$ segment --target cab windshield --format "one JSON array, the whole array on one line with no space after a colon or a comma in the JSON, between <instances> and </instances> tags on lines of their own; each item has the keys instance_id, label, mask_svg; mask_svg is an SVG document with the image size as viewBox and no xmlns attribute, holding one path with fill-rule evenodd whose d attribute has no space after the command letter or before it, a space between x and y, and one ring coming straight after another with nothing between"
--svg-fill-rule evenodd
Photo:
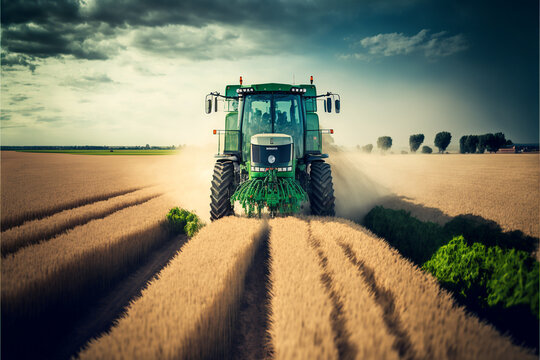
<instances>
[{"instance_id":1,"label":"cab windshield","mask_svg":"<svg viewBox=\"0 0 540 360\"><path fill-rule=\"evenodd\" d=\"M255 94L246 96L244 102L242 120L243 150L243 155L244 159L249 159L250 144L251 136L262 133L279 133L291 135L293 138L296 158L303 156L303 123L301 115L300 100L300 96L291 94Z\"/></svg>"}]
</instances>

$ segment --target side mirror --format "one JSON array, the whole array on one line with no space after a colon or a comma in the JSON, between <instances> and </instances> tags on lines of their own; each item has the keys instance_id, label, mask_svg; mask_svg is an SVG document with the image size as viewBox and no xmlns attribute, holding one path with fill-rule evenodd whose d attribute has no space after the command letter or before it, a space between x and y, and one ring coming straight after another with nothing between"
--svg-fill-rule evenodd
<instances>
[{"instance_id":1,"label":"side mirror","mask_svg":"<svg viewBox=\"0 0 540 360\"><path fill-rule=\"evenodd\" d=\"M212 100L211 98L207 98L206 100L206 104L204 105L206 105L205 110L206 114L210 114L212 111Z\"/></svg>"},{"instance_id":2,"label":"side mirror","mask_svg":"<svg viewBox=\"0 0 540 360\"><path fill-rule=\"evenodd\" d=\"M333 112L332 111L332 100L329 96L329 98L327 98L326 103L326 107L329 113Z\"/></svg>"},{"instance_id":3,"label":"side mirror","mask_svg":"<svg viewBox=\"0 0 540 360\"><path fill-rule=\"evenodd\" d=\"M327 104L326 100L323 100L324 108L324 112L328 112L327 109Z\"/></svg>"},{"instance_id":4,"label":"side mirror","mask_svg":"<svg viewBox=\"0 0 540 360\"><path fill-rule=\"evenodd\" d=\"M336 113L340 113L340 100L336 99L335 102L335 111Z\"/></svg>"},{"instance_id":5,"label":"side mirror","mask_svg":"<svg viewBox=\"0 0 540 360\"><path fill-rule=\"evenodd\" d=\"M216 98L218 97L214 98L215 104L214 111L217 112L218 112L218 98Z\"/></svg>"}]
</instances>

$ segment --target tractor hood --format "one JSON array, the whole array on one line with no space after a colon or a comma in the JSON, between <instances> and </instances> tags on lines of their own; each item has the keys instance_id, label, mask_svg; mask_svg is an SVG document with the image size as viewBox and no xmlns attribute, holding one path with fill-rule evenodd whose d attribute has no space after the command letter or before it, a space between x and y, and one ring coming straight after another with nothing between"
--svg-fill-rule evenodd
<instances>
[{"instance_id":1,"label":"tractor hood","mask_svg":"<svg viewBox=\"0 0 540 360\"><path fill-rule=\"evenodd\" d=\"M293 156L293 141L291 135L271 133L273 134L258 134L251 137L251 164L256 166L271 167L278 167L289 166L292 164Z\"/></svg>"}]
</instances>

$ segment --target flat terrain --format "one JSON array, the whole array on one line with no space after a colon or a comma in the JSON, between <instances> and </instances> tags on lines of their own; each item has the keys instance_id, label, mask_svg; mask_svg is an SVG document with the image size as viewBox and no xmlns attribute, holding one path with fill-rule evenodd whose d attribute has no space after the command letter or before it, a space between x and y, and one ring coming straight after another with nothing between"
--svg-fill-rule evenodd
<instances>
[{"instance_id":1,"label":"flat terrain","mask_svg":"<svg viewBox=\"0 0 540 360\"><path fill-rule=\"evenodd\" d=\"M173 155L178 153L178 150L171 150L149 149L143 149L141 150L112 150L114 151L106 150L17 150L17 152L38 153L56 153L65 154L88 155Z\"/></svg>"},{"instance_id":2,"label":"flat terrain","mask_svg":"<svg viewBox=\"0 0 540 360\"><path fill-rule=\"evenodd\" d=\"M357 153L332 153L330 162L334 164L338 211L347 217L358 217L358 212L362 217L372 206L383 204L388 207L407 210L420 219L443 223L458 215L471 214L496 222L505 230L520 230L529 236L540 237L539 213L540 185L540 156L536 154L497 154L395 155L368 155ZM366 202L368 206L358 205Z\"/></svg>"},{"instance_id":3,"label":"flat terrain","mask_svg":"<svg viewBox=\"0 0 540 360\"><path fill-rule=\"evenodd\" d=\"M164 223L166 211L176 205L208 216L209 184L213 164L212 149L188 149L175 156L132 156L110 157L2 152L1 216L2 222L2 358L68 358L78 354L82 358L185 358L218 357L295 359L390 358L484 359L535 358L534 353L514 342L463 308L432 276L420 270L381 239L349 220L310 217L263 220L231 217L207 225L192 239L171 237ZM456 215L472 213L497 222L506 229L518 229L537 237L538 229L538 156L522 155L367 156L341 153L332 155L338 215L359 221L375 204L391 204L443 222Z\"/></svg>"}]
</instances>

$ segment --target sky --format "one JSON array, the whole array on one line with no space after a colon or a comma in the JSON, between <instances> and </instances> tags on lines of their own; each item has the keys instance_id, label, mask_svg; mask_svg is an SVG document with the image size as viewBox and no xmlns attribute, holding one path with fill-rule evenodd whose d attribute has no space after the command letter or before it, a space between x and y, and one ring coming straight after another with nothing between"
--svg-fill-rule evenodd
<instances>
[{"instance_id":1,"label":"sky","mask_svg":"<svg viewBox=\"0 0 540 360\"><path fill-rule=\"evenodd\" d=\"M452 135L451 148L457 148L461 135L502 132L516 143L537 143L539 138L539 16L538 1L481 1L375 0L334 2L314 0L255 1L249 0L155 0L1 0L1 145L155 145L206 144L216 142L211 130L224 128L224 112L208 115L204 114L204 96L211 91L224 92L226 84L237 84L241 75L245 84L275 82L305 84L313 74L319 93L330 91L341 95L341 114L320 114L322 127L335 129L334 142L346 146L374 144L379 136L392 136L395 149L408 147L409 134L424 133L426 145L432 145L436 132L449 131Z\"/></svg>"}]
</instances>

